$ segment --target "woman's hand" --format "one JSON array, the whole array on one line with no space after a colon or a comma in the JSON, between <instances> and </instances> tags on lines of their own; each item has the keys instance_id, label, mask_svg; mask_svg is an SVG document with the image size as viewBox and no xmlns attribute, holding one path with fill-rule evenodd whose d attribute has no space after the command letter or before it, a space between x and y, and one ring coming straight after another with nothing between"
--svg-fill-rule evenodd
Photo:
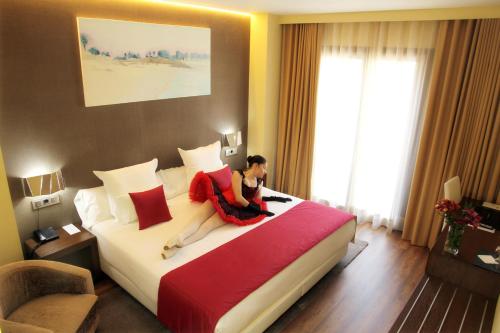
<instances>
[{"instance_id":1,"label":"woman's hand","mask_svg":"<svg viewBox=\"0 0 500 333\"><path fill-rule=\"evenodd\" d=\"M269 211L263 210L261 210L260 206L257 204L253 202L251 202L247 207L247 209L255 212L259 214L263 214L269 217L272 216L276 215L275 214Z\"/></svg>"}]
</instances>

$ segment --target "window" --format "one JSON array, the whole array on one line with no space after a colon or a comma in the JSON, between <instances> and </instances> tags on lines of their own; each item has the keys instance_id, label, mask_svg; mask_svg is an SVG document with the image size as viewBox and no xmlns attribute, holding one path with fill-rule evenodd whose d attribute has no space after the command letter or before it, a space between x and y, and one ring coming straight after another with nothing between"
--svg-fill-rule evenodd
<instances>
[{"instance_id":1,"label":"window","mask_svg":"<svg viewBox=\"0 0 500 333\"><path fill-rule=\"evenodd\" d=\"M413 167L420 120L422 95L428 55L418 56L405 51L402 55L392 51L378 52L365 49L357 52L324 52L321 59L318 89L312 187L313 198L326 201L331 205L347 209L358 215L358 220L372 220L375 226L384 224L392 228L401 229Z\"/></svg>"}]
</instances>

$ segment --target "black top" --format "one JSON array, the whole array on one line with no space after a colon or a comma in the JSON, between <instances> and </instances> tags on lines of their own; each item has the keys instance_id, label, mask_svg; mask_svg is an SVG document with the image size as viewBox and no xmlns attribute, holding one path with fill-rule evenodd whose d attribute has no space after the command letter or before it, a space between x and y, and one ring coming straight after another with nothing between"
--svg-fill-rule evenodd
<instances>
[{"instance_id":1,"label":"black top","mask_svg":"<svg viewBox=\"0 0 500 333\"><path fill-rule=\"evenodd\" d=\"M241 170L237 170L240 174L242 177L242 195L245 199L250 200L254 198L258 191L263 180L261 178L257 178L257 186L255 187L251 187L244 183L245 176L243 170L239 169Z\"/></svg>"}]
</instances>

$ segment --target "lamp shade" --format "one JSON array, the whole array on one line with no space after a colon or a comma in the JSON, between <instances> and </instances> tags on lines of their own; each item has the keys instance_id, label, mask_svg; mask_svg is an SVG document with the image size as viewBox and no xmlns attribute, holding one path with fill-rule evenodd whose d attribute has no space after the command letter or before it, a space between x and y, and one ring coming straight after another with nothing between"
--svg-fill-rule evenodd
<instances>
[{"instance_id":1,"label":"lamp shade","mask_svg":"<svg viewBox=\"0 0 500 333\"><path fill-rule=\"evenodd\" d=\"M221 143L222 147L229 147L228 134L222 134L222 138Z\"/></svg>"},{"instance_id":2,"label":"lamp shade","mask_svg":"<svg viewBox=\"0 0 500 333\"><path fill-rule=\"evenodd\" d=\"M237 146L242 145L242 136L241 131L238 131L237 133L237 137L236 144Z\"/></svg>"},{"instance_id":3,"label":"lamp shade","mask_svg":"<svg viewBox=\"0 0 500 333\"><path fill-rule=\"evenodd\" d=\"M241 131L239 131L235 133L231 133L225 134L223 136L223 146L226 147L236 147L242 144L242 140Z\"/></svg>"},{"instance_id":4,"label":"lamp shade","mask_svg":"<svg viewBox=\"0 0 500 333\"><path fill-rule=\"evenodd\" d=\"M54 193L64 189L65 187L64 182L61 171L57 169L57 171L47 174L24 178L23 179L23 185L25 193L25 196L33 197L37 196L53 194Z\"/></svg>"}]
</instances>

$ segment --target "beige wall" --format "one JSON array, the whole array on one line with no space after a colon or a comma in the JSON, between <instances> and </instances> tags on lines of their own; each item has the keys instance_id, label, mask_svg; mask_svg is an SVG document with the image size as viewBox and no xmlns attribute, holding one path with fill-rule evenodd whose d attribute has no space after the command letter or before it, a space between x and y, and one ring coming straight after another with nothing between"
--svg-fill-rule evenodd
<instances>
[{"instance_id":1,"label":"beige wall","mask_svg":"<svg viewBox=\"0 0 500 333\"><path fill-rule=\"evenodd\" d=\"M249 155L259 154L265 156L268 161L268 168L267 187L274 188L274 170L276 154L277 130L279 85L281 38L281 30L277 16L261 13L263 14L252 14L251 25L250 50L249 95L248 129L249 127L248 150Z\"/></svg>"},{"instance_id":2,"label":"beige wall","mask_svg":"<svg viewBox=\"0 0 500 333\"><path fill-rule=\"evenodd\" d=\"M19 237L10 194L6 176L2 152L0 148L0 213L1 211L0 220L0 266L4 264L22 259L22 254L20 241Z\"/></svg>"}]
</instances>

